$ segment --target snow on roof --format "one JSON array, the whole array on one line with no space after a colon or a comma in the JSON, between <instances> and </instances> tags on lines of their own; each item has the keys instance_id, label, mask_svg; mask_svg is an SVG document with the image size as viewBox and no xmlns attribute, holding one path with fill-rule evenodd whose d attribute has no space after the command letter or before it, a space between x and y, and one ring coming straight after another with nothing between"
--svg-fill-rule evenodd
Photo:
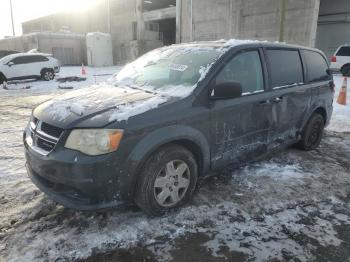
<instances>
[{"instance_id":1,"label":"snow on roof","mask_svg":"<svg viewBox=\"0 0 350 262\"><path fill-rule=\"evenodd\" d=\"M85 35L88 37L95 36L110 37L111 37L111 34L99 32L90 32Z\"/></svg>"}]
</instances>

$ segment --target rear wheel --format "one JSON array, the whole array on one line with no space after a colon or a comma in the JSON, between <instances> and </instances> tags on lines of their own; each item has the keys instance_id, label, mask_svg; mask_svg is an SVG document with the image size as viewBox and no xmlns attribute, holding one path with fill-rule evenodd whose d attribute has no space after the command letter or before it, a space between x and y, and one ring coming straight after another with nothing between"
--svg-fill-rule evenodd
<instances>
[{"instance_id":1,"label":"rear wheel","mask_svg":"<svg viewBox=\"0 0 350 262\"><path fill-rule=\"evenodd\" d=\"M350 65L346 65L348 66L344 66L341 71L344 77L345 76L350 77Z\"/></svg>"},{"instance_id":2,"label":"rear wheel","mask_svg":"<svg viewBox=\"0 0 350 262\"><path fill-rule=\"evenodd\" d=\"M149 215L154 216L164 215L163 214L186 203L192 195L196 187L198 173L196 160L191 152L181 146L174 145L165 147L152 155L148 160L140 174L140 180L136 191L135 200L136 204Z\"/></svg>"},{"instance_id":3,"label":"rear wheel","mask_svg":"<svg viewBox=\"0 0 350 262\"><path fill-rule=\"evenodd\" d=\"M42 73L41 75L43 80L48 81L53 80L55 75L54 76L54 71L51 69L44 69L43 71L42 69Z\"/></svg>"},{"instance_id":4,"label":"rear wheel","mask_svg":"<svg viewBox=\"0 0 350 262\"><path fill-rule=\"evenodd\" d=\"M324 122L323 116L317 113L316 113L312 115L302 133L302 137L300 142L299 143L299 147L304 150L308 150L307 151L316 149L319 145L322 139L324 128L325 123Z\"/></svg>"}]
</instances>

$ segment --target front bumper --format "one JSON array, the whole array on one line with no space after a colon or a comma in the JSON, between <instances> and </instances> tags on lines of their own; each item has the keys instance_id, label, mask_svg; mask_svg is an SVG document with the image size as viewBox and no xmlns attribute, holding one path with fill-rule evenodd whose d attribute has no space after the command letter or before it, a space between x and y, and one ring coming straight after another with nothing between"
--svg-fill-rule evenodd
<instances>
[{"instance_id":1,"label":"front bumper","mask_svg":"<svg viewBox=\"0 0 350 262\"><path fill-rule=\"evenodd\" d=\"M57 202L69 208L85 211L125 206L131 203L122 198L128 187L120 188L120 176L117 174L121 171L117 167L118 161L114 155L109 155L94 157L90 157L74 151L66 149L56 150L47 156L41 155L32 149L25 143L26 166L28 175L34 184L51 198Z\"/></svg>"},{"instance_id":2,"label":"front bumper","mask_svg":"<svg viewBox=\"0 0 350 262\"><path fill-rule=\"evenodd\" d=\"M107 202L95 203L91 203L91 199L78 193L74 188L70 188L61 184L53 183L41 177L36 173L33 170L30 166L30 164L26 163L27 172L30 179L40 190L46 194L52 199L58 203L68 208L83 211L88 211L106 209L110 208L123 207L128 203L115 200L112 200Z\"/></svg>"}]
</instances>

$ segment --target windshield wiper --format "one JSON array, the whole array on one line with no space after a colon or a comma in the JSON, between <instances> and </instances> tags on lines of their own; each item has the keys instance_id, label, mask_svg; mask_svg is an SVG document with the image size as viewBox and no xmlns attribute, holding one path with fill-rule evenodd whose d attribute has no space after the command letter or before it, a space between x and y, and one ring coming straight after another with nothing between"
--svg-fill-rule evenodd
<instances>
[{"instance_id":1,"label":"windshield wiper","mask_svg":"<svg viewBox=\"0 0 350 262\"><path fill-rule=\"evenodd\" d=\"M124 86L126 86L132 89L137 90L138 90L148 93L155 95L158 94L158 93L150 91L150 90L145 89L135 86L128 84L124 84ZM116 84L116 86L122 87L122 85L120 85Z\"/></svg>"}]
</instances>

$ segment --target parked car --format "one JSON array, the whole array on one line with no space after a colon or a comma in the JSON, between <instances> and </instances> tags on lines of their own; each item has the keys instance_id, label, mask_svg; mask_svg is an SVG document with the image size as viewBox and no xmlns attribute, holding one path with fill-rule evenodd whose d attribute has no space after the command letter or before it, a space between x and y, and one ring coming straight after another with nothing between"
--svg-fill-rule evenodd
<instances>
[{"instance_id":1,"label":"parked car","mask_svg":"<svg viewBox=\"0 0 350 262\"><path fill-rule=\"evenodd\" d=\"M317 148L322 138L324 128L331 119L334 86L326 56L319 50L289 45L267 43L238 41L223 42L219 41L176 45L160 48L145 55L128 65L116 76L115 85L81 89L44 103L35 108L24 134L24 140L27 171L34 184L53 199L67 207L80 210L94 210L135 203L149 215L160 215L187 202L194 192L198 182L214 170L219 170L228 165L238 165L254 160L286 146L297 144L301 149L310 150Z\"/></svg>"},{"instance_id":2,"label":"parked car","mask_svg":"<svg viewBox=\"0 0 350 262\"><path fill-rule=\"evenodd\" d=\"M349 76L350 78L350 44L346 44L339 47L332 58L331 59L331 71L340 72L344 75L342 76Z\"/></svg>"},{"instance_id":3,"label":"parked car","mask_svg":"<svg viewBox=\"0 0 350 262\"><path fill-rule=\"evenodd\" d=\"M0 61L0 84L5 81L17 80L32 79L42 79L48 81L53 80L56 72L57 74L60 70L59 61L51 56L47 54L35 53L37 54L29 53L18 53L3 57Z\"/></svg>"}]
</instances>

